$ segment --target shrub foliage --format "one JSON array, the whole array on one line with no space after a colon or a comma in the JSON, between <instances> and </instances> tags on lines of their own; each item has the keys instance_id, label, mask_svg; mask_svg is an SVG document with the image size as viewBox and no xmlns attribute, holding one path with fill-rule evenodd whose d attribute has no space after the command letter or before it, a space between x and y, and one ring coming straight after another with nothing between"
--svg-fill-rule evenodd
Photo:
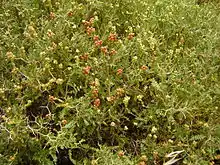
<instances>
[{"instance_id":1,"label":"shrub foliage","mask_svg":"<svg viewBox=\"0 0 220 165\"><path fill-rule=\"evenodd\" d=\"M219 111L220 99L220 57L220 31L219 2L211 1L197 3L191 0L75 0L71 1L65 0L19 0L2 0L0 4L0 125L0 164L50 165L55 164L98 164L102 165L131 164L172 164L176 161L181 164L213 164L219 160L220 138L220 115ZM168 154L176 151L175 156L171 159Z\"/></svg>"}]
</instances>

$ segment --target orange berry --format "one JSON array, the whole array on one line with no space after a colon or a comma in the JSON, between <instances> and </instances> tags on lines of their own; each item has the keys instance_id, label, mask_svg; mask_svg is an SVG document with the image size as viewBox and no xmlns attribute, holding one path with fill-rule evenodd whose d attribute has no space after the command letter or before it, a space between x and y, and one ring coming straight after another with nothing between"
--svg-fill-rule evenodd
<instances>
[{"instance_id":1,"label":"orange berry","mask_svg":"<svg viewBox=\"0 0 220 165\"><path fill-rule=\"evenodd\" d=\"M139 165L146 165L145 161L142 161L137 164Z\"/></svg>"},{"instance_id":2,"label":"orange berry","mask_svg":"<svg viewBox=\"0 0 220 165\"><path fill-rule=\"evenodd\" d=\"M102 45L103 41L102 40L99 40L95 41L95 46L97 46L97 47Z\"/></svg>"},{"instance_id":3,"label":"orange berry","mask_svg":"<svg viewBox=\"0 0 220 165\"><path fill-rule=\"evenodd\" d=\"M90 82L89 84L91 88L96 87L94 88L98 88L100 85L99 81L96 77L95 80Z\"/></svg>"},{"instance_id":4,"label":"orange berry","mask_svg":"<svg viewBox=\"0 0 220 165\"><path fill-rule=\"evenodd\" d=\"M48 97L49 102L54 103L55 97L50 95L49 94L49 99Z\"/></svg>"},{"instance_id":5,"label":"orange berry","mask_svg":"<svg viewBox=\"0 0 220 165\"><path fill-rule=\"evenodd\" d=\"M92 25L91 22L83 20L82 22L84 25L85 26L91 26Z\"/></svg>"},{"instance_id":6,"label":"orange berry","mask_svg":"<svg viewBox=\"0 0 220 165\"><path fill-rule=\"evenodd\" d=\"M73 16L73 12L71 11L69 11L67 15L70 17Z\"/></svg>"},{"instance_id":7,"label":"orange berry","mask_svg":"<svg viewBox=\"0 0 220 165\"><path fill-rule=\"evenodd\" d=\"M108 52L107 47L108 46L102 46L101 49L101 51L105 54Z\"/></svg>"},{"instance_id":8,"label":"orange berry","mask_svg":"<svg viewBox=\"0 0 220 165\"><path fill-rule=\"evenodd\" d=\"M47 34L49 38L50 37L51 37L55 35L51 30L48 30Z\"/></svg>"},{"instance_id":9,"label":"orange berry","mask_svg":"<svg viewBox=\"0 0 220 165\"><path fill-rule=\"evenodd\" d=\"M129 33L128 38L129 40L133 39L133 38L135 34L133 33Z\"/></svg>"},{"instance_id":10,"label":"orange berry","mask_svg":"<svg viewBox=\"0 0 220 165\"><path fill-rule=\"evenodd\" d=\"M93 97L98 97L98 93L99 93L98 89L93 89L92 91Z\"/></svg>"},{"instance_id":11,"label":"orange berry","mask_svg":"<svg viewBox=\"0 0 220 165\"><path fill-rule=\"evenodd\" d=\"M94 100L93 104L95 107L99 107L101 103L99 98L98 98Z\"/></svg>"},{"instance_id":12,"label":"orange berry","mask_svg":"<svg viewBox=\"0 0 220 165\"><path fill-rule=\"evenodd\" d=\"M55 14L52 12L50 12L50 19L54 19L55 18Z\"/></svg>"},{"instance_id":13,"label":"orange berry","mask_svg":"<svg viewBox=\"0 0 220 165\"><path fill-rule=\"evenodd\" d=\"M122 70L121 68L117 70L117 75L121 75L123 72L123 68Z\"/></svg>"},{"instance_id":14,"label":"orange berry","mask_svg":"<svg viewBox=\"0 0 220 165\"><path fill-rule=\"evenodd\" d=\"M118 52L114 49L113 48L110 52L110 54L111 56L117 53Z\"/></svg>"},{"instance_id":15,"label":"orange berry","mask_svg":"<svg viewBox=\"0 0 220 165\"><path fill-rule=\"evenodd\" d=\"M85 75L89 74L89 73L91 69L91 67L89 66L87 66L83 68L83 74L87 74Z\"/></svg>"},{"instance_id":16,"label":"orange berry","mask_svg":"<svg viewBox=\"0 0 220 165\"><path fill-rule=\"evenodd\" d=\"M123 151L119 151L118 154L119 158L120 157L124 156L124 152Z\"/></svg>"},{"instance_id":17,"label":"orange berry","mask_svg":"<svg viewBox=\"0 0 220 165\"><path fill-rule=\"evenodd\" d=\"M144 66L141 66L141 70L145 70L143 71L147 70L147 66L146 65L142 65Z\"/></svg>"},{"instance_id":18,"label":"orange berry","mask_svg":"<svg viewBox=\"0 0 220 165\"><path fill-rule=\"evenodd\" d=\"M98 41L99 40L99 36L95 35L93 38L94 41Z\"/></svg>"},{"instance_id":19,"label":"orange berry","mask_svg":"<svg viewBox=\"0 0 220 165\"><path fill-rule=\"evenodd\" d=\"M86 29L88 35L91 35L91 33L95 32L95 28L91 27L87 27L87 31Z\"/></svg>"},{"instance_id":20,"label":"orange berry","mask_svg":"<svg viewBox=\"0 0 220 165\"><path fill-rule=\"evenodd\" d=\"M108 38L109 41L117 41L117 34L110 33L110 34Z\"/></svg>"},{"instance_id":21,"label":"orange berry","mask_svg":"<svg viewBox=\"0 0 220 165\"><path fill-rule=\"evenodd\" d=\"M82 60L83 60L87 61L88 59L88 55L90 54L86 53L85 54L80 56L79 58Z\"/></svg>"},{"instance_id":22,"label":"orange berry","mask_svg":"<svg viewBox=\"0 0 220 165\"><path fill-rule=\"evenodd\" d=\"M67 120L62 120L61 124L62 123L64 125L68 124L67 123Z\"/></svg>"}]
</instances>

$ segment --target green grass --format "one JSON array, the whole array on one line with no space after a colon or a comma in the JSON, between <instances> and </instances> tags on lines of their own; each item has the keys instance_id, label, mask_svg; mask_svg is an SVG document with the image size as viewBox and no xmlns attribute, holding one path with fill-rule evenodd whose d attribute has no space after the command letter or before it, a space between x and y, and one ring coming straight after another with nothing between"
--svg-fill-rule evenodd
<instances>
[{"instance_id":1,"label":"green grass","mask_svg":"<svg viewBox=\"0 0 220 165\"><path fill-rule=\"evenodd\" d=\"M176 164L198 165L215 164L219 161L220 139L220 73L220 13L218 1L209 1L197 4L194 0L75 0L42 0L38 1L16 0L2 0L0 4L0 130L0 164L16 164L38 165L67 164L66 160L75 164L101 165L136 164L175 164L174 160L178 160ZM169 152L175 154L175 151L183 151L172 157L168 157Z\"/></svg>"}]
</instances>

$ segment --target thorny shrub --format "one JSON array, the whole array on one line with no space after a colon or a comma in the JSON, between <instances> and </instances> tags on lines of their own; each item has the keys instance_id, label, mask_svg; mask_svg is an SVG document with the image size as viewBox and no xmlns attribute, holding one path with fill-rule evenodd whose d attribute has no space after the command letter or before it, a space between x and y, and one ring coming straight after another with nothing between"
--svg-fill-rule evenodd
<instances>
[{"instance_id":1,"label":"thorny shrub","mask_svg":"<svg viewBox=\"0 0 220 165\"><path fill-rule=\"evenodd\" d=\"M213 164L219 160L220 136L219 108L220 100L219 49L220 45L219 26L219 4L210 2L199 4L191 0L98 0L76 0L72 1L62 0L30 1L4 0L0 2L0 74L0 164L93 164L140 164L172 164L176 161L181 164ZM170 155L174 155L171 160Z\"/></svg>"}]
</instances>

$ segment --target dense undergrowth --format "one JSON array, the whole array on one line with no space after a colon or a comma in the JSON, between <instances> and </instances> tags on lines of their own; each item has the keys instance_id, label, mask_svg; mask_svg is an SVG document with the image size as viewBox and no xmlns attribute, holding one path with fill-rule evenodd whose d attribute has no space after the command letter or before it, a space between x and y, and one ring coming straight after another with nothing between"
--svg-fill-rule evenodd
<instances>
[{"instance_id":1,"label":"dense undergrowth","mask_svg":"<svg viewBox=\"0 0 220 165\"><path fill-rule=\"evenodd\" d=\"M220 82L220 13L218 1L211 1L175 0L43 0L1 0L0 5L0 151L0 164L22 165L79 164L121 165L170 164L204 165L217 164L220 158Z\"/></svg>"}]
</instances>

